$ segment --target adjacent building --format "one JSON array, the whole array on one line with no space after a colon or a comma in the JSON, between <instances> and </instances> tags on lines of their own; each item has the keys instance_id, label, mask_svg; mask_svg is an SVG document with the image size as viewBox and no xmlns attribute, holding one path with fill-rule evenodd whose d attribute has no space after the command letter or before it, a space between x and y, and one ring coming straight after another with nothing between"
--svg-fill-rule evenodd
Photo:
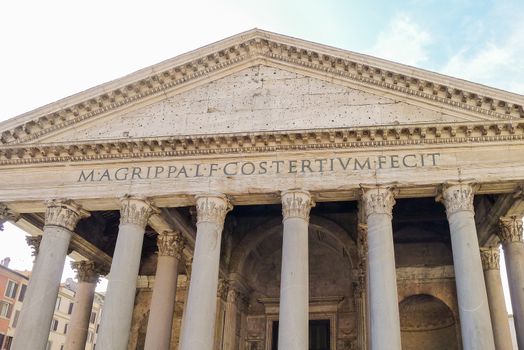
<instances>
[{"instance_id":1,"label":"adjacent building","mask_svg":"<svg viewBox=\"0 0 524 350\"><path fill-rule=\"evenodd\" d=\"M16 333L21 309L22 309L26 289L31 275L29 271L19 272L9 268L9 258L5 258L0 265L0 350L7 350L11 349L12 340ZM68 278L65 283L61 283L56 301L48 339L45 350L63 350L68 332L68 328L73 310L75 295L77 288L77 283L70 278ZM103 300L103 295L96 293L91 313L89 317L89 325L87 338L85 346L85 350L94 350L96 342L97 332L102 310ZM39 312L36 308L35 312Z\"/></svg>"}]
</instances>

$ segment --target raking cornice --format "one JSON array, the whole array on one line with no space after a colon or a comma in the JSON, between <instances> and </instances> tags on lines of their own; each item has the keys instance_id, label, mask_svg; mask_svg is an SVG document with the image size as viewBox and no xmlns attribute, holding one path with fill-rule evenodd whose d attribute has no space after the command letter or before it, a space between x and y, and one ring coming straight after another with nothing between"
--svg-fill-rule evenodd
<instances>
[{"instance_id":1,"label":"raking cornice","mask_svg":"<svg viewBox=\"0 0 524 350\"><path fill-rule=\"evenodd\" d=\"M524 117L524 96L507 92L376 58L255 29L232 37L142 70L125 77L94 88L9 120L0 124L0 145L27 143L77 123L108 113L123 107L211 77L219 73L250 62L257 64L264 62L273 62L328 76L362 86L402 95L431 104L438 104L447 109L475 115L484 120L514 120Z\"/></svg>"}]
</instances>

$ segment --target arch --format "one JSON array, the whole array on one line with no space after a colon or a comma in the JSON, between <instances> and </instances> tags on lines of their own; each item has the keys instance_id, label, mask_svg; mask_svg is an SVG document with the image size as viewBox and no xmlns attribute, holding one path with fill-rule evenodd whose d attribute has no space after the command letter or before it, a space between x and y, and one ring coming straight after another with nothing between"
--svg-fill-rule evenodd
<instances>
[{"instance_id":1,"label":"arch","mask_svg":"<svg viewBox=\"0 0 524 350\"><path fill-rule=\"evenodd\" d=\"M245 236L235 248L231 256L231 260L229 272L242 274L245 262L250 253L262 242L269 237L282 232L282 223L281 219L275 218L262 225L255 231ZM329 235L340 244L341 247L346 250L352 267L356 266L357 252L356 244L347 231L332 221L318 216L312 215L310 218L309 229L317 229Z\"/></svg>"},{"instance_id":2,"label":"arch","mask_svg":"<svg viewBox=\"0 0 524 350\"><path fill-rule=\"evenodd\" d=\"M440 299L428 294L416 294L405 298L399 303L399 310L401 331L402 345L402 350L412 350L419 349L432 350L445 349L454 350L459 349L458 323L456 318L451 309Z\"/></svg>"}]
</instances>

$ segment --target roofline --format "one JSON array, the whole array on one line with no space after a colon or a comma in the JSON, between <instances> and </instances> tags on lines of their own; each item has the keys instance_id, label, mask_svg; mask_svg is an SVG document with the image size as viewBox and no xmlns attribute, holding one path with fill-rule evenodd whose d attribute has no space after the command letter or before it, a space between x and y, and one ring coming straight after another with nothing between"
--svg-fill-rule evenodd
<instances>
[{"instance_id":1,"label":"roofline","mask_svg":"<svg viewBox=\"0 0 524 350\"><path fill-rule=\"evenodd\" d=\"M8 130L40 116L58 111L101 95L148 77L153 74L158 73L219 51L237 43L244 42L257 38L279 42L286 45L297 46L317 51L320 53L356 62L364 65L375 66L400 74L419 79L426 80L453 88L465 90L516 104L524 105L524 95L519 94L499 89L415 67L351 51L313 42L260 29L254 28L179 55L121 77L77 93L19 115L0 122L0 130Z\"/></svg>"},{"instance_id":2,"label":"roofline","mask_svg":"<svg viewBox=\"0 0 524 350\"><path fill-rule=\"evenodd\" d=\"M3 265L0 265L0 268L2 268L6 270L23 278L27 280L29 280L29 277L28 277L17 271Z\"/></svg>"}]
</instances>

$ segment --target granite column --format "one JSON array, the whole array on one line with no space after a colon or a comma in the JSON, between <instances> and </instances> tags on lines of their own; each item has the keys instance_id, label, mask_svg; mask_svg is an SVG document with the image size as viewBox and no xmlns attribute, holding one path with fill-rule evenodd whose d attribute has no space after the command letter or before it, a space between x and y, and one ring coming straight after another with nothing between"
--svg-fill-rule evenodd
<instances>
[{"instance_id":1,"label":"granite column","mask_svg":"<svg viewBox=\"0 0 524 350\"><path fill-rule=\"evenodd\" d=\"M466 182L455 182L444 185L438 198L445 206L450 229L453 258L463 345L464 350L491 350L495 349L487 295L480 255L477 233L474 218L474 208L473 204L474 192L474 185Z\"/></svg>"},{"instance_id":2,"label":"granite column","mask_svg":"<svg viewBox=\"0 0 524 350\"><path fill-rule=\"evenodd\" d=\"M523 230L523 224L521 218L514 216L500 218L500 225L499 236L501 240L504 253L511 300L513 311L518 347L524 350L524 253Z\"/></svg>"},{"instance_id":3,"label":"granite column","mask_svg":"<svg viewBox=\"0 0 524 350\"><path fill-rule=\"evenodd\" d=\"M314 203L309 192L301 190L290 190L282 193L283 233L279 318L278 349L301 350L308 348L309 338L309 298L308 231L310 210Z\"/></svg>"},{"instance_id":4,"label":"granite column","mask_svg":"<svg viewBox=\"0 0 524 350\"><path fill-rule=\"evenodd\" d=\"M176 293L178 274L178 266L184 246L184 240L180 232L164 232L157 237L158 255L157 268L155 278L145 342L145 350L169 350L170 348Z\"/></svg>"},{"instance_id":5,"label":"granite column","mask_svg":"<svg viewBox=\"0 0 524 350\"><path fill-rule=\"evenodd\" d=\"M392 223L392 209L395 203L393 188L386 186L371 186L362 186L362 199L364 204L368 230L367 238L369 279L369 293L371 350L401 350L401 339L397 288Z\"/></svg>"},{"instance_id":6,"label":"granite column","mask_svg":"<svg viewBox=\"0 0 524 350\"><path fill-rule=\"evenodd\" d=\"M500 272L500 251L498 247L493 247L489 248L481 248L481 258L484 274L488 299L495 346L496 349L512 349L512 342L509 324L508 313L506 307Z\"/></svg>"},{"instance_id":7,"label":"granite column","mask_svg":"<svg viewBox=\"0 0 524 350\"><path fill-rule=\"evenodd\" d=\"M70 320L64 348L66 350L84 350L88 334L89 322L92 309L96 286L98 282L101 271L94 261L78 261L71 263L72 268L77 271L77 288L74 299L73 309Z\"/></svg>"},{"instance_id":8,"label":"granite column","mask_svg":"<svg viewBox=\"0 0 524 350\"><path fill-rule=\"evenodd\" d=\"M139 198L127 196L121 199L120 222L118 235L109 276L108 286L105 299L97 342L97 350L123 350L127 349L133 309L144 235L146 225L151 214L156 211L149 201Z\"/></svg>"},{"instance_id":9,"label":"granite column","mask_svg":"<svg viewBox=\"0 0 524 350\"><path fill-rule=\"evenodd\" d=\"M209 350L213 348L216 311L216 298L218 285L221 239L225 216L232 208L227 198L220 194L198 195L196 199L197 219L197 234L192 266L191 278L189 288L189 294L185 311L181 337L180 350Z\"/></svg>"},{"instance_id":10,"label":"granite column","mask_svg":"<svg viewBox=\"0 0 524 350\"><path fill-rule=\"evenodd\" d=\"M37 258L35 262L20 315L16 333L11 349L16 350L46 350L50 329L64 265L72 235L78 221L89 214L77 204L70 200L52 200L47 203L45 215L45 224Z\"/></svg>"}]
</instances>

